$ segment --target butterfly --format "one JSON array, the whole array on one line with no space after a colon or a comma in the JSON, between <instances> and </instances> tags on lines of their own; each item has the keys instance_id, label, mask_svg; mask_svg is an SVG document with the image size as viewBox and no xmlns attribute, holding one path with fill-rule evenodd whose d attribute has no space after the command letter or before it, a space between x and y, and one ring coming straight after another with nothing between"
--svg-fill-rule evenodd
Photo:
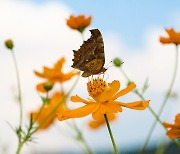
<instances>
[{"instance_id":1,"label":"butterfly","mask_svg":"<svg viewBox=\"0 0 180 154\"><path fill-rule=\"evenodd\" d=\"M80 70L83 71L82 77L89 77L89 76L98 74L103 73L108 69L104 68L105 61L104 46L103 39L101 33L98 29L92 29L91 31L90 29L91 35L91 37L86 41L84 41L79 50L73 50L74 56L73 63L72 67Z\"/></svg>"}]
</instances>

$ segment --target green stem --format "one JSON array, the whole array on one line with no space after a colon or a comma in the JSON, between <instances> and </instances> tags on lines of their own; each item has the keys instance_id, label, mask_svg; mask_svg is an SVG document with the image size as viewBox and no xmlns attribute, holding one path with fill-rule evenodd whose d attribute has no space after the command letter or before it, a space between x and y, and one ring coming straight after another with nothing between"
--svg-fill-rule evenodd
<instances>
[{"instance_id":1,"label":"green stem","mask_svg":"<svg viewBox=\"0 0 180 154\"><path fill-rule=\"evenodd\" d=\"M20 142L18 146L18 148L16 154L20 154L20 152L22 148L24 143L22 142Z\"/></svg>"},{"instance_id":2,"label":"green stem","mask_svg":"<svg viewBox=\"0 0 180 154\"><path fill-rule=\"evenodd\" d=\"M41 122L37 128L32 132L32 134L38 130L47 120L59 107L64 101L66 101L67 98L73 90L78 82L80 78L80 74L79 74L75 82L69 91L62 99L51 111Z\"/></svg>"},{"instance_id":3,"label":"green stem","mask_svg":"<svg viewBox=\"0 0 180 154\"><path fill-rule=\"evenodd\" d=\"M43 109L47 102L42 101L44 102L42 102L43 104L40 109L34 120L32 122L32 126L34 124L40 115ZM46 100L49 99L48 94L50 93L47 92L46 96Z\"/></svg>"},{"instance_id":4,"label":"green stem","mask_svg":"<svg viewBox=\"0 0 180 154\"><path fill-rule=\"evenodd\" d=\"M17 149L16 154L20 154L22 148L25 143L30 139L31 135L31 130L33 127L32 118L31 116L30 124L28 128L27 134L21 139L23 140L20 139L18 144L18 148Z\"/></svg>"},{"instance_id":5,"label":"green stem","mask_svg":"<svg viewBox=\"0 0 180 154\"><path fill-rule=\"evenodd\" d=\"M159 117L160 117L167 102L172 90L176 77L178 66L178 47L176 44L175 62L173 75L168 89L166 95L164 99L157 115ZM149 141L156 126L157 122L156 120L155 120L152 125L146 139L142 148L142 152L145 151L146 148ZM175 140L173 141L177 144L179 143Z\"/></svg>"},{"instance_id":6,"label":"green stem","mask_svg":"<svg viewBox=\"0 0 180 154\"><path fill-rule=\"evenodd\" d=\"M24 144L25 143L26 143L31 136L44 124L47 120L59 107L62 103L64 101L65 101L70 94L73 90L78 82L79 78L80 78L80 74L79 74L75 82L69 91L62 99L53 109L54 110L50 110L52 111L47 115L45 119L43 119L37 128L36 128L32 131L31 131L33 127L33 126L32 124L28 130L27 134L26 135L23 139L23 140L19 142L18 148L16 154L20 154L20 152Z\"/></svg>"},{"instance_id":7,"label":"green stem","mask_svg":"<svg viewBox=\"0 0 180 154\"><path fill-rule=\"evenodd\" d=\"M165 130L166 128L166 126L165 128L162 122L158 116L150 106L148 106L148 108L155 118L157 122L158 121L162 126L162 128L163 126ZM138 90L135 90L135 92L144 102L145 100L145 99L142 94L139 93Z\"/></svg>"},{"instance_id":8,"label":"green stem","mask_svg":"<svg viewBox=\"0 0 180 154\"><path fill-rule=\"evenodd\" d=\"M78 135L78 139L84 146L86 150L86 153L89 154L93 154L93 153L88 144L87 143L87 142L84 137L80 130L77 126L74 120L72 119L73 128L74 128Z\"/></svg>"},{"instance_id":9,"label":"green stem","mask_svg":"<svg viewBox=\"0 0 180 154\"><path fill-rule=\"evenodd\" d=\"M34 124L38 118L42 111L45 105L45 104L44 102L40 109L32 123Z\"/></svg>"},{"instance_id":10,"label":"green stem","mask_svg":"<svg viewBox=\"0 0 180 154\"><path fill-rule=\"evenodd\" d=\"M153 109L149 106L148 107L148 108L158 122L165 128L163 124L162 123L162 122L156 114ZM125 72L124 72L122 68L120 69L122 73L128 82L131 82L130 78L129 78ZM134 91L136 95L138 95L143 101L147 100L142 96L144 95L140 94L138 90L136 90Z\"/></svg>"},{"instance_id":11,"label":"green stem","mask_svg":"<svg viewBox=\"0 0 180 154\"><path fill-rule=\"evenodd\" d=\"M130 78L128 76L122 68L122 65L120 68L121 72L124 76L128 82L131 82Z\"/></svg>"},{"instance_id":12,"label":"green stem","mask_svg":"<svg viewBox=\"0 0 180 154\"><path fill-rule=\"evenodd\" d=\"M18 89L18 97L20 112L20 128L22 124L22 116L23 112L22 105L22 96L21 91L20 80L18 68L16 57L14 52L13 51L12 49L11 51L12 55L15 67L17 81Z\"/></svg>"},{"instance_id":13,"label":"green stem","mask_svg":"<svg viewBox=\"0 0 180 154\"><path fill-rule=\"evenodd\" d=\"M113 146L115 154L118 154L118 152L114 138L112 133L108 119L106 114L104 114L104 116L107 126L109 133Z\"/></svg>"}]
</instances>

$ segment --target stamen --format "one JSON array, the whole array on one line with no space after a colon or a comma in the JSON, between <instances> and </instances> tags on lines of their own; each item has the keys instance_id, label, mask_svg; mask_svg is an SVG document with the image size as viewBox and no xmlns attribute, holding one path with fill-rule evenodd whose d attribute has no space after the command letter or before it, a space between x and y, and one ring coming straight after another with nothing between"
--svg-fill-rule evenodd
<instances>
[{"instance_id":1,"label":"stamen","mask_svg":"<svg viewBox=\"0 0 180 154\"><path fill-rule=\"evenodd\" d=\"M99 95L103 92L104 92L104 91L107 87L107 86L106 82L102 79L98 77L98 78L92 80L87 83L87 88L90 96L95 97Z\"/></svg>"}]
</instances>

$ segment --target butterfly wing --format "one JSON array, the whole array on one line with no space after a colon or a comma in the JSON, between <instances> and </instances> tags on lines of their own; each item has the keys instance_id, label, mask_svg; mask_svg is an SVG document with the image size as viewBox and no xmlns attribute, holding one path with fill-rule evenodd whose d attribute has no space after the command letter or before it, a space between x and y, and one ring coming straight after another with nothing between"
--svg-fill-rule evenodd
<instances>
[{"instance_id":1,"label":"butterfly wing","mask_svg":"<svg viewBox=\"0 0 180 154\"><path fill-rule=\"evenodd\" d=\"M71 66L74 68L76 68L84 72L82 76L86 77L92 75L100 73L102 68L103 68L105 62L104 49L104 45L101 33L100 32L98 29L92 29L94 30L90 30L91 34L92 34L90 38L82 44L82 45L79 50L75 51L75 50L73 51L74 53L73 65Z\"/></svg>"}]
</instances>

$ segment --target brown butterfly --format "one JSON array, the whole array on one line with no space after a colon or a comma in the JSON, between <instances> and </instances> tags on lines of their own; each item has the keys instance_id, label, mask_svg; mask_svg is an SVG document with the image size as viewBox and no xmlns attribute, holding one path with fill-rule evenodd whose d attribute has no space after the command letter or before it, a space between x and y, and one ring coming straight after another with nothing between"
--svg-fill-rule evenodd
<instances>
[{"instance_id":1,"label":"brown butterfly","mask_svg":"<svg viewBox=\"0 0 180 154\"><path fill-rule=\"evenodd\" d=\"M103 39L101 33L98 29L92 29L91 31L90 29L91 35L91 36L86 42L85 40L79 50L73 50L74 54L73 64L72 67L78 69L82 71L84 71L82 75L83 77L87 77L91 75L95 75L100 73L104 73L107 69L106 69L103 67L105 62L104 47Z\"/></svg>"}]
</instances>

